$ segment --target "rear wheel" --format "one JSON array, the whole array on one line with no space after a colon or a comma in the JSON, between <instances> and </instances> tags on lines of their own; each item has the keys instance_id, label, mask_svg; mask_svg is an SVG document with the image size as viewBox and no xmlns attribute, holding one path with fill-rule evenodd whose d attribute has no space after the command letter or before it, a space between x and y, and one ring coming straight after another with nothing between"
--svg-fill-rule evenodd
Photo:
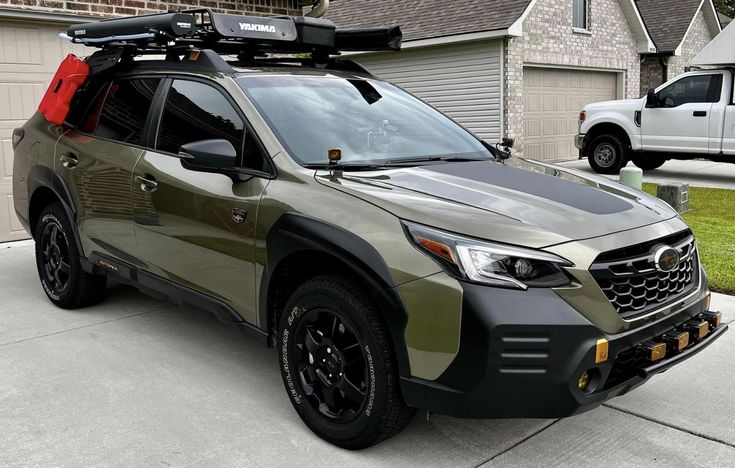
<instances>
[{"instance_id":1,"label":"rear wheel","mask_svg":"<svg viewBox=\"0 0 735 468\"><path fill-rule=\"evenodd\" d=\"M627 155L626 146L620 138L616 135L602 135L595 138L590 144L589 163L594 171L601 174L618 174L620 170L627 162Z\"/></svg>"},{"instance_id":2,"label":"rear wheel","mask_svg":"<svg viewBox=\"0 0 735 468\"><path fill-rule=\"evenodd\" d=\"M35 230L37 268L42 286L47 296L55 305L67 309L74 309L94 304L103 298L106 281L106 277L87 274L82 268L80 261L80 255L72 236L72 227L62 206L58 203L54 203L45 208L42 212Z\"/></svg>"},{"instance_id":3,"label":"rear wheel","mask_svg":"<svg viewBox=\"0 0 735 468\"><path fill-rule=\"evenodd\" d=\"M292 404L306 425L323 439L347 449L361 449L378 443L400 432L410 421L415 411L406 406L400 393L397 369L388 334L377 311L358 287L336 277L318 277L300 286L290 299L283 312L279 328L279 359L283 381Z\"/></svg>"},{"instance_id":4,"label":"rear wheel","mask_svg":"<svg viewBox=\"0 0 735 468\"><path fill-rule=\"evenodd\" d=\"M634 165L641 169L645 171L658 169L660 167L666 162L665 158L660 156L647 154L648 155L639 155L633 156L632 161Z\"/></svg>"}]
</instances>

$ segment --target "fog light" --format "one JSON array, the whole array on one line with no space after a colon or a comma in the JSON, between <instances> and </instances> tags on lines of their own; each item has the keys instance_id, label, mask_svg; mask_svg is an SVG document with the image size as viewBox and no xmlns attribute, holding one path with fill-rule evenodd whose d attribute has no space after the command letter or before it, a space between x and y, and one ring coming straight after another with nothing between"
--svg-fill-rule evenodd
<instances>
[{"instance_id":1,"label":"fog light","mask_svg":"<svg viewBox=\"0 0 735 468\"><path fill-rule=\"evenodd\" d=\"M709 323L706 321L700 321L692 320L684 323L684 328L688 331L693 335L695 339L702 339L708 335L709 329Z\"/></svg>"},{"instance_id":2,"label":"fog light","mask_svg":"<svg viewBox=\"0 0 735 468\"><path fill-rule=\"evenodd\" d=\"M603 338L597 341L596 348L596 353L595 362L599 364L600 363L607 361L608 357L608 341Z\"/></svg>"},{"instance_id":3,"label":"fog light","mask_svg":"<svg viewBox=\"0 0 735 468\"><path fill-rule=\"evenodd\" d=\"M673 331L663 335L663 340L676 351L681 351L687 347L689 343L689 332L677 332Z\"/></svg>"},{"instance_id":4,"label":"fog light","mask_svg":"<svg viewBox=\"0 0 735 468\"><path fill-rule=\"evenodd\" d=\"M713 328L717 328L721 324L722 314L721 312L706 312L702 314L702 318L708 322Z\"/></svg>"},{"instance_id":5,"label":"fog light","mask_svg":"<svg viewBox=\"0 0 735 468\"><path fill-rule=\"evenodd\" d=\"M658 361L662 359L666 356L666 343L660 343L651 341L647 341L639 345L639 349L644 352L649 361Z\"/></svg>"},{"instance_id":6,"label":"fog light","mask_svg":"<svg viewBox=\"0 0 735 468\"><path fill-rule=\"evenodd\" d=\"M587 388L590 382L590 376L588 371L584 371L580 378L579 379L578 384L578 388L583 391Z\"/></svg>"}]
</instances>

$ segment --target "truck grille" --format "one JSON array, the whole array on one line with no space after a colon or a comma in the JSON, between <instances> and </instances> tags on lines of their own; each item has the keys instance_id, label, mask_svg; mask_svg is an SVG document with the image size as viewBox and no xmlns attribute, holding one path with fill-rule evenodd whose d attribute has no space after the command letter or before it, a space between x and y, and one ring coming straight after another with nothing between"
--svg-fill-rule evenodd
<instances>
[{"instance_id":1,"label":"truck grille","mask_svg":"<svg viewBox=\"0 0 735 468\"><path fill-rule=\"evenodd\" d=\"M629 319L663 306L678 299L693 290L698 278L698 260L695 239L689 230L674 235L600 255L589 270L612 305L623 318ZM654 261L655 252L661 246L670 246L678 251L680 258L678 266L670 272L662 272L656 269Z\"/></svg>"}]
</instances>

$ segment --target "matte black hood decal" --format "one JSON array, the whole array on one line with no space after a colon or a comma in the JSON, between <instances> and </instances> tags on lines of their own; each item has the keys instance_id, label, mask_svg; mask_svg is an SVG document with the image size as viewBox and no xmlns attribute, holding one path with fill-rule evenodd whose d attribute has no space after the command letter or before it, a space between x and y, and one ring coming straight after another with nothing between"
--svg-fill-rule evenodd
<instances>
[{"instance_id":1,"label":"matte black hood decal","mask_svg":"<svg viewBox=\"0 0 735 468\"><path fill-rule=\"evenodd\" d=\"M481 161L453 164L445 164L422 167L423 170L455 176L523 192L559 203L594 214L603 215L623 212L633 208L632 204L621 198L584 184L574 183L552 176L540 173L516 168L511 166Z\"/></svg>"}]
</instances>

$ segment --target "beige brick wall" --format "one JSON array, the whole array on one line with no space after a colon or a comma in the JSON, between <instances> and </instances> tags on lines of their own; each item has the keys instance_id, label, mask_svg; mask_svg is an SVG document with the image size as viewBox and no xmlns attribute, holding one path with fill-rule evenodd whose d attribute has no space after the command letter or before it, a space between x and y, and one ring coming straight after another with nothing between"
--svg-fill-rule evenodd
<instances>
[{"instance_id":1,"label":"beige brick wall","mask_svg":"<svg viewBox=\"0 0 735 468\"><path fill-rule=\"evenodd\" d=\"M669 58L668 76L669 80L684 72L686 67L690 66L692 61L695 57L713 38L708 27L702 12L700 12L695 19L682 45L681 55Z\"/></svg>"},{"instance_id":2,"label":"beige brick wall","mask_svg":"<svg viewBox=\"0 0 735 468\"><path fill-rule=\"evenodd\" d=\"M655 88L664 82L664 74L659 55L652 55L644 58L641 64L640 73L641 77L640 94L641 97L646 94L649 88Z\"/></svg>"},{"instance_id":3,"label":"beige brick wall","mask_svg":"<svg viewBox=\"0 0 735 468\"><path fill-rule=\"evenodd\" d=\"M103 16L108 17L134 15L139 15L176 10L203 7L211 8L216 11L256 15L260 16L281 15L297 15L301 14L300 0L171 0L163 1L141 0L76 0L72 1L62 0L0 0L0 8L13 8L49 12L55 12L88 16Z\"/></svg>"},{"instance_id":4,"label":"beige brick wall","mask_svg":"<svg viewBox=\"0 0 735 468\"><path fill-rule=\"evenodd\" d=\"M638 97L640 86L640 67L636 41L618 0L595 0L590 2L590 18L589 34L574 32L572 26L572 0L539 0L523 24L523 37L506 39L505 70L505 81L506 85L504 122L506 135L517 139L517 155L522 153L524 95L523 97L523 64L543 64L625 71L625 98Z\"/></svg>"}]
</instances>

